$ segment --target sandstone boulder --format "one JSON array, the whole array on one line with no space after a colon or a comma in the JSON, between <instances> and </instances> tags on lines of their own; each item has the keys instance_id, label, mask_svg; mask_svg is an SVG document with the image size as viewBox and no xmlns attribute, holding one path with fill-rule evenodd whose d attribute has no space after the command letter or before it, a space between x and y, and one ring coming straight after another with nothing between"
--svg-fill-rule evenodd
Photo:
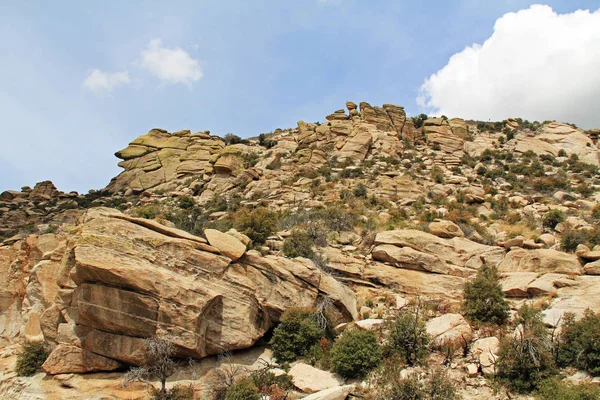
<instances>
[{"instance_id":1,"label":"sandstone boulder","mask_svg":"<svg viewBox=\"0 0 600 400\"><path fill-rule=\"evenodd\" d=\"M233 236L214 229L206 229L204 233L210 245L218 249L221 254L229 258L233 261L237 261L246 251L246 245Z\"/></svg>"},{"instance_id":2,"label":"sandstone boulder","mask_svg":"<svg viewBox=\"0 0 600 400\"><path fill-rule=\"evenodd\" d=\"M292 382L296 387L304 392L311 393L322 391L328 389L339 387L342 383L335 375L330 372L321 370L304 363L297 363L290 369L288 373L292 378Z\"/></svg>"},{"instance_id":3,"label":"sandstone boulder","mask_svg":"<svg viewBox=\"0 0 600 400\"><path fill-rule=\"evenodd\" d=\"M426 324L426 330L433 338L433 342L437 345L441 345L448 342L469 342L472 335L472 329L462 315L449 313L429 320Z\"/></svg>"},{"instance_id":4,"label":"sandstone boulder","mask_svg":"<svg viewBox=\"0 0 600 400\"><path fill-rule=\"evenodd\" d=\"M583 273L583 269L576 256L574 255L550 249L527 250L523 249L512 249L498 266L499 272L518 272L557 273L579 275Z\"/></svg>"},{"instance_id":5,"label":"sandstone boulder","mask_svg":"<svg viewBox=\"0 0 600 400\"><path fill-rule=\"evenodd\" d=\"M72 373L85 373L97 371L111 371L122 367L122 364L114 360L93 353L75 346L59 345L52 352L42 366L45 372L49 374L58 374L64 371L68 371Z\"/></svg>"},{"instance_id":6,"label":"sandstone boulder","mask_svg":"<svg viewBox=\"0 0 600 400\"><path fill-rule=\"evenodd\" d=\"M55 296L60 312L47 324L66 333L68 351L85 361L89 352L112 360L135 365L141 362L141 339L155 336L167 338L177 346L181 356L201 357L226 351L250 347L276 323L283 312L291 306L314 307L320 296L328 296L333 301L333 317L342 322L357 318L356 300L352 291L331 277L322 273L311 261L303 259L291 260L273 256L264 257L252 250L232 265L232 259L204 250L207 245L195 240L164 235L165 229L155 229L153 224L144 226L123 218L116 210L90 209L70 241L70 248L55 279L59 286ZM74 362L61 363L62 351L50 357L45 367L53 373L78 372L83 368ZM221 247L235 258L246 247L234 237L218 233L239 244ZM92 370L101 370L103 365L92 358ZM214 232L208 232L209 241Z\"/></svg>"},{"instance_id":7,"label":"sandstone boulder","mask_svg":"<svg viewBox=\"0 0 600 400\"><path fill-rule=\"evenodd\" d=\"M434 235L443 238L464 237L464 233L459 226L452 222L447 220L439 220L441 221L436 221L429 224L429 232Z\"/></svg>"},{"instance_id":8,"label":"sandstone boulder","mask_svg":"<svg viewBox=\"0 0 600 400\"><path fill-rule=\"evenodd\" d=\"M343 386L339 386L317 392L307 396L302 399L306 400L345 400L353 390L353 385L345 385Z\"/></svg>"}]
</instances>

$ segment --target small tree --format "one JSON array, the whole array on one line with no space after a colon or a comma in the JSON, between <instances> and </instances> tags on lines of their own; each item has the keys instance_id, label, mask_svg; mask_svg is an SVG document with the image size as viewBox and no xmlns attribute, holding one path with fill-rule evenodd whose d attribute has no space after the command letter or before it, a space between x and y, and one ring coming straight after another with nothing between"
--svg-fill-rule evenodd
<instances>
[{"instance_id":1,"label":"small tree","mask_svg":"<svg viewBox=\"0 0 600 400\"><path fill-rule=\"evenodd\" d=\"M541 310L525 305L520 308L517 321L518 325L514 334L505 336L501 342L500 350L496 366L499 377L505 381L509 386L518 391L525 392L533 390L540 381L553 375L556 371L553 353L553 344L542 319Z\"/></svg>"},{"instance_id":2,"label":"small tree","mask_svg":"<svg viewBox=\"0 0 600 400\"><path fill-rule=\"evenodd\" d=\"M159 338L149 338L144 341L147 362L145 366L132 368L123 378L126 383L141 381L143 382L153 378L159 379L161 386L158 396L160 400L168 400L168 393L166 389L166 382L167 378L177 372L178 368L176 362L173 357L176 352L176 346L171 342L167 340Z\"/></svg>"},{"instance_id":3,"label":"small tree","mask_svg":"<svg viewBox=\"0 0 600 400\"><path fill-rule=\"evenodd\" d=\"M377 340L375 333L370 331L356 330L344 332L341 338L336 341L331 350L331 359L334 371L342 376L346 378L358 378L363 377L380 363L382 356L382 350Z\"/></svg>"},{"instance_id":4,"label":"small tree","mask_svg":"<svg viewBox=\"0 0 600 400\"><path fill-rule=\"evenodd\" d=\"M314 254L313 245L314 247L314 242L312 236L308 232L304 230L294 229L289 237L284 240L283 247L283 252L285 256L292 258L299 257L312 258Z\"/></svg>"},{"instance_id":5,"label":"small tree","mask_svg":"<svg viewBox=\"0 0 600 400\"><path fill-rule=\"evenodd\" d=\"M559 359L561 363L574 365L578 368L585 370L594 375L600 375L600 313L596 314L588 309L581 320L576 321L574 314L569 313L565 314L561 332L560 340Z\"/></svg>"},{"instance_id":6,"label":"small tree","mask_svg":"<svg viewBox=\"0 0 600 400\"><path fill-rule=\"evenodd\" d=\"M20 350L17 354L17 358L16 373L21 376L32 376L39 370L47 358L49 354L45 343L41 341L25 341L22 345Z\"/></svg>"},{"instance_id":7,"label":"small tree","mask_svg":"<svg viewBox=\"0 0 600 400\"><path fill-rule=\"evenodd\" d=\"M411 365L415 365L425 358L428 353L428 347L431 341L431 337L426 330L425 323L420 315L420 302L418 302L414 309L415 310L402 312L397 318L389 323L389 327L388 349L391 353L395 353L402 357L407 364Z\"/></svg>"},{"instance_id":8,"label":"small tree","mask_svg":"<svg viewBox=\"0 0 600 400\"><path fill-rule=\"evenodd\" d=\"M545 227L549 227L551 229L555 229L556 225L566 220L565 214L560 210L558 209L552 209L544 214L543 220L543 224Z\"/></svg>"},{"instance_id":9,"label":"small tree","mask_svg":"<svg viewBox=\"0 0 600 400\"><path fill-rule=\"evenodd\" d=\"M234 218L236 227L243 233L247 235L254 243L261 244L265 242L267 238L275 232L278 220L276 213L269 211L265 206L251 211L243 209L236 213Z\"/></svg>"},{"instance_id":10,"label":"small tree","mask_svg":"<svg viewBox=\"0 0 600 400\"><path fill-rule=\"evenodd\" d=\"M501 287L497 270L494 266L483 265L479 270L474 280L465 284L464 289L464 298L462 306L462 310L466 317L472 321L491 323L499 325L503 324L508 318L510 309Z\"/></svg>"},{"instance_id":11,"label":"small tree","mask_svg":"<svg viewBox=\"0 0 600 400\"><path fill-rule=\"evenodd\" d=\"M307 354L310 349L314 344L318 343L321 338L326 336L326 330L319 325L314 311L309 309L289 308L282 316L280 324L274 329L272 338L270 342L274 357L280 362L290 362Z\"/></svg>"}]
</instances>

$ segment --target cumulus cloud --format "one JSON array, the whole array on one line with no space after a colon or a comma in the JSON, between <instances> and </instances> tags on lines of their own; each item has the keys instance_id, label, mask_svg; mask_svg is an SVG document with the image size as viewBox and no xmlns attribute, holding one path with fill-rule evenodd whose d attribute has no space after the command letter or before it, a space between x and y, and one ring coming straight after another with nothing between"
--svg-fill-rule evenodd
<instances>
[{"instance_id":1,"label":"cumulus cloud","mask_svg":"<svg viewBox=\"0 0 600 400\"><path fill-rule=\"evenodd\" d=\"M117 86L122 85L129 84L130 80L128 72L104 72L98 69L94 69L88 74L83 83L83 87L97 94L100 94L110 92Z\"/></svg>"},{"instance_id":2,"label":"cumulus cloud","mask_svg":"<svg viewBox=\"0 0 600 400\"><path fill-rule=\"evenodd\" d=\"M169 83L179 83L190 84L197 81L203 77L200 62L192 58L187 52L180 48L171 48L163 47L160 39L152 39L149 43L146 49L141 52L141 66L153 75L162 80Z\"/></svg>"},{"instance_id":3,"label":"cumulus cloud","mask_svg":"<svg viewBox=\"0 0 600 400\"><path fill-rule=\"evenodd\" d=\"M552 119L575 123L585 128L600 127L600 113L597 108L600 94L600 9L594 12L580 10L566 14L557 14L550 6L534 5L528 9L506 14L496 21L493 34L481 45L475 44L452 56L446 66L426 79L421 87L417 102L425 112L483 120L500 120L510 117L521 117L532 120Z\"/></svg>"}]
</instances>

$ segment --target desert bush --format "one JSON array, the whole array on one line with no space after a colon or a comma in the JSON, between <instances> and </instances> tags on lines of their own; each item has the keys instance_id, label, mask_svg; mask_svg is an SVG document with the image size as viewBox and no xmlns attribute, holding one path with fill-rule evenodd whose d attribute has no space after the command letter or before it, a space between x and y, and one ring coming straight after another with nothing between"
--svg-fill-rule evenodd
<instances>
[{"instance_id":1,"label":"desert bush","mask_svg":"<svg viewBox=\"0 0 600 400\"><path fill-rule=\"evenodd\" d=\"M428 347L431 341L431 336L426 332L425 323L421 317L419 304L414 310L404 311L396 318L387 322L389 334L386 351L392 354L396 354L401 357L404 361L410 365L414 365L421 362L428 355Z\"/></svg>"},{"instance_id":2,"label":"desert bush","mask_svg":"<svg viewBox=\"0 0 600 400\"><path fill-rule=\"evenodd\" d=\"M503 324L508 318L510 309L500 285L498 273L496 267L482 264L474 280L466 282L464 288L464 299L462 305L462 310L464 314L470 321L475 322L493 323L499 325Z\"/></svg>"},{"instance_id":3,"label":"desert bush","mask_svg":"<svg viewBox=\"0 0 600 400\"><path fill-rule=\"evenodd\" d=\"M353 190L353 194L355 197L359 197L366 198L367 196L367 188L363 183L359 183Z\"/></svg>"},{"instance_id":4,"label":"desert bush","mask_svg":"<svg viewBox=\"0 0 600 400\"><path fill-rule=\"evenodd\" d=\"M178 200L178 206L183 209L190 209L194 207L195 206L195 202L191 196L181 196Z\"/></svg>"},{"instance_id":5,"label":"desert bush","mask_svg":"<svg viewBox=\"0 0 600 400\"><path fill-rule=\"evenodd\" d=\"M234 219L236 227L241 232L247 235L254 243L261 244L265 242L267 238L275 232L278 221L277 214L268 210L267 208L263 207L251 211L246 209L239 210L234 216Z\"/></svg>"},{"instance_id":6,"label":"desert bush","mask_svg":"<svg viewBox=\"0 0 600 400\"><path fill-rule=\"evenodd\" d=\"M595 313L588 309L579 321L575 320L574 314L565 314L565 319L562 325L560 338L559 359L562 364L569 365L573 365L580 369L588 372L593 375L600 375L600 313Z\"/></svg>"},{"instance_id":7,"label":"desert bush","mask_svg":"<svg viewBox=\"0 0 600 400\"><path fill-rule=\"evenodd\" d=\"M261 400L261 397L257 388L249 377L241 380L232 386L227 393L225 400Z\"/></svg>"},{"instance_id":8,"label":"desert bush","mask_svg":"<svg viewBox=\"0 0 600 400\"><path fill-rule=\"evenodd\" d=\"M311 258L314 254L313 245L314 247L314 240L308 232L304 230L294 229L289 237L284 240L283 247L283 252L285 256L291 258L300 257Z\"/></svg>"},{"instance_id":9,"label":"desert bush","mask_svg":"<svg viewBox=\"0 0 600 400\"><path fill-rule=\"evenodd\" d=\"M534 389L539 381L550 377L557 372L553 354L553 344L542 319L541 310L525 304L518 310L517 327L514 335L506 335L501 341L499 354L496 366L498 373L498 377L514 390L521 392L528 392Z\"/></svg>"},{"instance_id":10,"label":"desert bush","mask_svg":"<svg viewBox=\"0 0 600 400\"><path fill-rule=\"evenodd\" d=\"M160 389L152 387L149 389L151 400L194 400L194 388L190 385L175 385L170 389L163 393Z\"/></svg>"},{"instance_id":11,"label":"desert bush","mask_svg":"<svg viewBox=\"0 0 600 400\"><path fill-rule=\"evenodd\" d=\"M243 139L237 135L236 135L232 133L227 133L223 138L224 142L228 145L238 144L243 142Z\"/></svg>"},{"instance_id":12,"label":"desert bush","mask_svg":"<svg viewBox=\"0 0 600 400\"><path fill-rule=\"evenodd\" d=\"M582 230L568 230L562 234L561 239L561 249L566 252L574 252L579 244L584 244L588 240L588 236L586 232Z\"/></svg>"},{"instance_id":13,"label":"desert bush","mask_svg":"<svg viewBox=\"0 0 600 400\"><path fill-rule=\"evenodd\" d=\"M378 365L382 357L382 350L377 340L375 333L370 331L356 330L352 330L344 333L334 344L331 350L331 360L334 371L345 378L359 378L363 377Z\"/></svg>"},{"instance_id":14,"label":"desert bush","mask_svg":"<svg viewBox=\"0 0 600 400\"><path fill-rule=\"evenodd\" d=\"M552 229L553 229L560 223L565 221L566 219L564 212L558 209L552 209L544 214L543 219L543 225Z\"/></svg>"},{"instance_id":15,"label":"desert bush","mask_svg":"<svg viewBox=\"0 0 600 400\"><path fill-rule=\"evenodd\" d=\"M282 315L280 324L275 328L270 342L274 356L278 362L291 362L306 355L310 349L314 344L319 342L321 338L325 337L328 333L318 323L316 319L314 310L306 309L290 308Z\"/></svg>"},{"instance_id":16,"label":"desert bush","mask_svg":"<svg viewBox=\"0 0 600 400\"><path fill-rule=\"evenodd\" d=\"M32 376L39 370L49 354L45 343L40 341L25 341L22 345L20 350L17 354L16 374L20 376Z\"/></svg>"},{"instance_id":17,"label":"desert bush","mask_svg":"<svg viewBox=\"0 0 600 400\"><path fill-rule=\"evenodd\" d=\"M545 379L538 384L535 394L535 398L539 400L595 400L600 399L600 387L593 386L590 384L575 384L561 380L556 377L553 378Z\"/></svg>"},{"instance_id":18,"label":"desert bush","mask_svg":"<svg viewBox=\"0 0 600 400\"><path fill-rule=\"evenodd\" d=\"M376 400L453 400L459 398L457 392L456 386L442 369L436 369L428 371L425 379L420 379L418 374L413 372L407 376L403 376L400 372L401 370L386 360L383 367L380 372L378 382L375 382L379 390L376 396Z\"/></svg>"},{"instance_id":19,"label":"desert bush","mask_svg":"<svg viewBox=\"0 0 600 400\"><path fill-rule=\"evenodd\" d=\"M251 373L250 378L255 387L257 388L259 393L263 395L272 395L281 392L285 392L294 388L291 376L287 374L283 374L277 376L269 370L269 366L258 370Z\"/></svg>"},{"instance_id":20,"label":"desert bush","mask_svg":"<svg viewBox=\"0 0 600 400\"><path fill-rule=\"evenodd\" d=\"M445 179L445 176L443 171L440 167L436 166L434 166L431 171L431 177L434 182L440 184L444 183Z\"/></svg>"},{"instance_id":21,"label":"desert bush","mask_svg":"<svg viewBox=\"0 0 600 400\"><path fill-rule=\"evenodd\" d=\"M160 215L162 211L158 204L146 204L135 209L132 213L134 217L149 219L153 219Z\"/></svg>"}]
</instances>

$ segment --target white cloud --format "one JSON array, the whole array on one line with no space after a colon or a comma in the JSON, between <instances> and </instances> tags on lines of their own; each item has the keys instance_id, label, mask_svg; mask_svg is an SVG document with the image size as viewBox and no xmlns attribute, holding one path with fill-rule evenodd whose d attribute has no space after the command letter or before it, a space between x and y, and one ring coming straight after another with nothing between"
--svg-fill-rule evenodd
<instances>
[{"instance_id":1,"label":"white cloud","mask_svg":"<svg viewBox=\"0 0 600 400\"><path fill-rule=\"evenodd\" d=\"M160 39L152 39L149 43L146 49L141 52L141 66L158 78L169 83L180 83L189 84L202 78L203 75L199 61L192 58L187 52L180 48L176 48L172 49L163 47Z\"/></svg>"},{"instance_id":2,"label":"white cloud","mask_svg":"<svg viewBox=\"0 0 600 400\"><path fill-rule=\"evenodd\" d=\"M417 102L427 112L483 120L500 120L510 117L521 117L533 120L553 119L577 124L585 128L600 127L600 113L597 108L600 94L600 9L594 12L580 10L567 14L557 14L550 6L534 5L528 9L506 14L496 21L493 34L483 45L475 44L452 56L446 66L426 79L420 90Z\"/></svg>"},{"instance_id":3,"label":"white cloud","mask_svg":"<svg viewBox=\"0 0 600 400\"><path fill-rule=\"evenodd\" d=\"M97 94L100 94L113 91L111 90L120 85L129 84L130 80L128 72L104 72L98 69L94 69L88 74L83 83L83 87Z\"/></svg>"}]
</instances>

